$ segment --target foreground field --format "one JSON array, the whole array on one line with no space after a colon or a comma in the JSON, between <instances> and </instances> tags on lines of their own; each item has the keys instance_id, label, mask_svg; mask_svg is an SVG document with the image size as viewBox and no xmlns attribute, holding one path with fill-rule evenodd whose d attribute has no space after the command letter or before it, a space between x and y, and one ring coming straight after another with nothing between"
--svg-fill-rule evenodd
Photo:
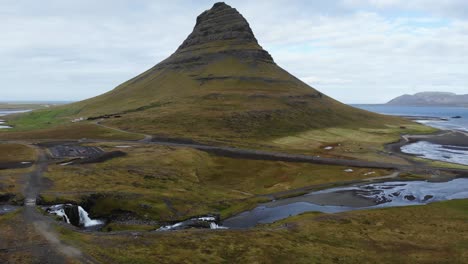
<instances>
[{"instance_id":1,"label":"foreground field","mask_svg":"<svg viewBox=\"0 0 468 264\"><path fill-rule=\"evenodd\" d=\"M66 201L75 201L89 206L92 214L99 217L124 213L138 219L162 221L178 220L197 215L209 213L219 213L224 217L248 208L265 199L262 195L285 191L308 186L331 183L336 183L367 178L370 172L376 177L391 174L388 170L355 169L351 172L344 171L349 167L335 166L323 166L314 164L238 159L215 156L202 151L187 148L137 144L122 146L116 143L93 144L107 151L124 150L128 155L101 163L63 166L59 165L51 165L45 176L52 187L42 193L43 202L56 203Z\"/></svg>"},{"instance_id":2,"label":"foreground field","mask_svg":"<svg viewBox=\"0 0 468 264\"><path fill-rule=\"evenodd\" d=\"M358 211L332 215L311 213L291 218L281 222L248 230L217 230L213 231L195 230L168 232L102 235L82 234L61 228L62 239L74 244L99 261L107 263L448 263L465 263L468 258L468 200L454 200L430 205L367 211Z\"/></svg>"}]
</instances>

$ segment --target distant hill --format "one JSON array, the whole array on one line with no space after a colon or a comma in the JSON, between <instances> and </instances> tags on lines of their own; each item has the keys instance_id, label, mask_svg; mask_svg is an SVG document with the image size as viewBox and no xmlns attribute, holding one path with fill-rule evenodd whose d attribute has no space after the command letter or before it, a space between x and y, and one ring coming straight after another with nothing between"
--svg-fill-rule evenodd
<instances>
[{"instance_id":1,"label":"distant hill","mask_svg":"<svg viewBox=\"0 0 468 264\"><path fill-rule=\"evenodd\" d=\"M406 94L398 97L388 102L387 104L392 105L422 106L461 106L468 107L468 94L462 95L458 95L454 93L446 92L422 92L412 95Z\"/></svg>"},{"instance_id":2,"label":"distant hill","mask_svg":"<svg viewBox=\"0 0 468 264\"><path fill-rule=\"evenodd\" d=\"M120 85L112 91L90 99L54 109L53 112L36 112L30 115L31 121L52 124L58 119L67 120L95 120L105 118L104 123L127 130L168 137L181 137L237 140L262 139L292 134L313 129L329 127L380 127L397 120L397 118L379 115L342 104L311 87L278 66L270 54L260 46L245 18L235 9L224 3L216 3L212 8L199 15L193 31L171 56L140 75ZM43 117L54 117L53 121Z\"/></svg>"}]
</instances>

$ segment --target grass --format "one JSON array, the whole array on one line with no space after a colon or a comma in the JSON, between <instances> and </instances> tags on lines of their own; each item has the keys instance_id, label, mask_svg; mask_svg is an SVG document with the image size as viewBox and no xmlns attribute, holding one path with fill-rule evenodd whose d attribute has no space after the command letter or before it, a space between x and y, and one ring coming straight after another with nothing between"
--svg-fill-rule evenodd
<instances>
[{"instance_id":1,"label":"grass","mask_svg":"<svg viewBox=\"0 0 468 264\"><path fill-rule=\"evenodd\" d=\"M97 194L91 198L94 204L90 211L95 215L109 215L120 210L131 212L139 218L149 220L169 221L207 213L218 213L227 216L252 207L263 199L256 198L259 195L273 193L318 184L366 178L365 172L376 171L372 176L377 176L389 174L386 170L355 169L352 173L345 172L346 167L336 166L323 166L311 164L236 159L214 156L194 149L141 145L135 145L130 148L126 148L127 156L107 161L103 163L74 166L50 165L46 177L52 182L52 187L41 194L46 202L55 202L67 200L79 201L88 200L91 194ZM107 150L116 150L115 144L99 145Z\"/></svg>"},{"instance_id":2,"label":"grass","mask_svg":"<svg viewBox=\"0 0 468 264\"><path fill-rule=\"evenodd\" d=\"M411 158L417 161L422 162L430 166L445 168L462 169L467 170L468 168L468 166L467 165L452 163L440 161L431 160L417 157L413 157Z\"/></svg>"},{"instance_id":3,"label":"grass","mask_svg":"<svg viewBox=\"0 0 468 264\"><path fill-rule=\"evenodd\" d=\"M23 131L19 130L4 131L0 132L0 136L2 139L15 140L56 140L79 139L87 138L88 139L98 139L107 140L105 139L114 140L139 140L144 138L144 136L139 134L121 132L99 126L93 123L84 122L84 123L69 124L51 128L27 130Z\"/></svg>"},{"instance_id":4,"label":"grass","mask_svg":"<svg viewBox=\"0 0 468 264\"><path fill-rule=\"evenodd\" d=\"M20 162L31 161L35 160L35 150L25 145L20 144L6 143L0 143L0 163L3 162Z\"/></svg>"},{"instance_id":5,"label":"grass","mask_svg":"<svg viewBox=\"0 0 468 264\"><path fill-rule=\"evenodd\" d=\"M3 263L35 263L33 253L30 249L31 246L35 244L36 246L41 243L45 243L44 239L40 237L40 235L35 232L33 227L25 223L21 216L21 210L4 215L0 215L0 228L1 232L0 249L0 261ZM21 230L19 232L19 225Z\"/></svg>"},{"instance_id":6,"label":"grass","mask_svg":"<svg viewBox=\"0 0 468 264\"><path fill-rule=\"evenodd\" d=\"M68 117L73 115L79 112L79 110L69 106L65 104L65 106L52 107L47 109L43 109L25 113L12 115L7 117L8 123L12 126L18 130L31 130L47 128L66 123L72 120Z\"/></svg>"},{"instance_id":7,"label":"grass","mask_svg":"<svg viewBox=\"0 0 468 264\"><path fill-rule=\"evenodd\" d=\"M390 162L404 164L408 163L404 160L395 156L391 156L384 154L384 145L390 143L399 141L401 134L425 134L433 132L437 130L415 123L403 126L388 125L383 128L377 129L361 128L357 129L353 128L335 127L312 130L295 135L277 138L272 141L272 145L280 149L287 149L293 152L302 153L306 153L328 157L346 158L385 162ZM330 146L334 149L328 150L323 148Z\"/></svg>"},{"instance_id":8,"label":"grass","mask_svg":"<svg viewBox=\"0 0 468 264\"><path fill-rule=\"evenodd\" d=\"M23 192L24 184L23 175L31 170L30 168L22 168L18 169L12 169L0 170L0 195L15 195L9 201L10 203L17 204L21 204L23 199L22 190ZM2 143L0 146L0 163L5 162L10 162L14 163L23 162L33 162L36 158L36 154L34 149L22 144Z\"/></svg>"},{"instance_id":9,"label":"grass","mask_svg":"<svg viewBox=\"0 0 468 264\"><path fill-rule=\"evenodd\" d=\"M110 236L78 233L65 229L60 230L63 239L76 245L100 261L116 263L451 263L465 263L468 256L468 238L466 234L468 219L468 200L455 200L422 206L416 206L332 214L309 213L287 219L281 222L248 230L223 230L219 231L191 230L175 232L147 233L132 236L115 234Z\"/></svg>"},{"instance_id":10,"label":"grass","mask_svg":"<svg viewBox=\"0 0 468 264\"><path fill-rule=\"evenodd\" d=\"M24 198L22 193L24 186L24 181L23 174L30 172L31 168L27 169L18 169L4 170L0 170L0 195L11 194L15 196L9 202L13 204L21 204Z\"/></svg>"}]
</instances>

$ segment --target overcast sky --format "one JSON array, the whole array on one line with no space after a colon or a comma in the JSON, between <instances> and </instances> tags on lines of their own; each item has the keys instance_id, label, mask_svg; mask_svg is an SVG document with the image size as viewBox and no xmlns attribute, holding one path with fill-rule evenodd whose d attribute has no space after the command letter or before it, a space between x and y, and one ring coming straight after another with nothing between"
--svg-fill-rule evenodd
<instances>
[{"instance_id":1,"label":"overcast sky","mask_svg":"<svg viewBox=\"0 0 468 264\"><path fill-rule=\"evenodd\" d=\"M261 45L270 52L279 65L317 89L345 103L383 103L401 94L425 91L446 91L468 94L468 0L299 0L255 0L233 0L226 2L240 11L248 20ZM119 84L151 67L174 52L192 30L197 15L210 8L215 1L174 0L170 1L142 0L0 0L0 101L11 100L80 100L109 91Z\"/></svg>"}]
</instances>

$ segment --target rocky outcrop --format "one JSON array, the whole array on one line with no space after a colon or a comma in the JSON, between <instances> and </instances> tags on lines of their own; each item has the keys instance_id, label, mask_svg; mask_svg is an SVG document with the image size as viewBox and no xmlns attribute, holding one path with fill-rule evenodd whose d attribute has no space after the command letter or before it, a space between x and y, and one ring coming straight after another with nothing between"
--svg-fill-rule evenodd
<instances>
[{"instance_id":1,"label":"rocky outcrop","mask_svg":"<svg viewBox=\"0 0 468 264\"><path fill-rule=\"evenodd\" d=\"M63 209L65 213L68 217L70 224L74 225L75 226L79 226L83 223L80 222L80 218L79 207L76 205L65 205Z\"/></svg>"}]
</instances>

